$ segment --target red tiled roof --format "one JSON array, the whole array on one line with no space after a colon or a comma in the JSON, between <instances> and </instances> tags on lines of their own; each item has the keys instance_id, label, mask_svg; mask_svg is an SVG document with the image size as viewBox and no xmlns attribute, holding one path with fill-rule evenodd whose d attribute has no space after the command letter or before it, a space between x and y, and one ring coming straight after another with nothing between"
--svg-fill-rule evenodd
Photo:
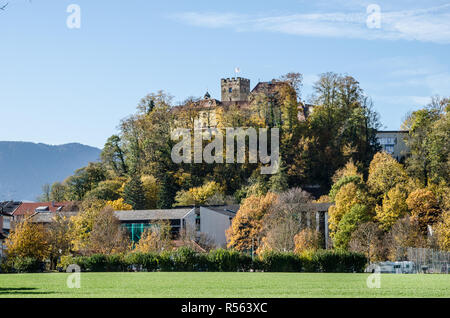
<instances>
[{"instance_id":1,"label":"red tiled roof","mask_svg":"<svg viewBox=\"0 0 450 318\"><path fill-rule=\"evenodd\" d=\"M14 216L28 214L37 212L35 210L39 207L48 207L48 212L57 212L57 209L63 207L71 202L41 202L33 203L35 202L31 203L22 203L13 213Z\"/></svg>"}]
</instances>

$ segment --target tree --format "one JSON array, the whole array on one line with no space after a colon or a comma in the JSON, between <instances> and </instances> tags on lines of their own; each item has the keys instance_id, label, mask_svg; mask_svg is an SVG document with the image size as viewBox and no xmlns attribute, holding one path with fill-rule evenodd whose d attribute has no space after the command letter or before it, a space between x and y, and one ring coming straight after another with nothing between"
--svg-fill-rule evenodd
<instances>
[{"instance_id":1,"label":"tree","mask_svg":"<svg viewBox=\"0 0 450 318\"><path fill-rule=\"evenodd\" d=\"M125 161L125 154L121 144L122 142L120 137L116 135L112 135L112 136L108 138L107 142L105 144L101 154L101 158L107 167L111 170L118 176L122 176L128 173L128 168Z\"/></svg>"},{"instance_id":2,"label":"tree","mask_svg":"<svg viewBox=\"0 0 450 318\"><path fill-rule=\"evenodd\" d=\"M449 112L450 98L441 98L436 96L432 98L431 103L425 107L410 114L405 121L402 128L409 131L409 136L405 141L410 150L410 155L406 161L409 174L413 177L418 179L422 182L422 186L427 186L431 183L438 183L441 181L450 182L450 177L448 173L450 165L449 161L450 151L448 136L450 132L450 119Z\"/></svg>"},{"instance_id":3,"label":"tree","mask_svg":"<svg viewBox=\"0 0 450 318\"><path fill-rule=\"evenodd\" d=\"M64 201L66 197L66 186L60 182L54 182L51 187L50 198L51 201L60 202Z\"/></svg>"},{"instance_id":4,"label":"tree","mask_svg":"<svg viewBox=\"0 0 450 318\"><path fill-rule=\"evenodd\" d=\"M214 195L219 193L223 193L223 187L215 181L210 181L199 187L190 188L190 189L186 191L182 190L183 191L178 192L175 198L176 202L177 202L175 206L182 206L203 204L210 198Z\"/></svg>"},{"instance_id":5,"label":"tree","mask_svg":"<svg viewBox=\"0 0 450 318\"><path fill-rule=\"evenodd\" d=\"M102 181L106 180L107 176L106 168L100 163L94 163L90 162L87 167L82 168L75 171L75 174L67 178L64 182L67 187L67 199L72 200L82 200L87 192L93 189Z\"/></svg>"},{"instance_id":6,"label":"tree","mask_svg":"<svg viewBox=\"0 0 450 318\"><path fill-rule=\"evenodd\" d=\"M89 252L90 246L90 236L92 233L95 221L98 214L105 206L105 201L97 200L87 200L82 203L82 207L80 212L76 215L72 217L71 222L71 234L73 249L78 252L85 254Z\"/></svg>"},{"instance_id":7,"label":"tree","mask_svg":"<svg viewBox=\"0 0 450 318\"><path fill-rule=\"evenodd\" d=\"M37 199L41 202L49 202L50 200L50 198L51 186L47 183L42 186L42 195Z\"/></svg>"},{"instance_id":8,"label":"tree","mask_svg":"<svg viewBox=\"0 0 450 318\"><path fill-rule=\"evenodd\" d=\"M279 170L277 173L272 175L269 180L269 191L273 192L274 193L280 193L287 190L289 188L288 181L288 177L286 173L286 168L282 160L280 164Z\"/></svg>"},{"instance_id":9,"label":"tree","mask_svg":"<svg viewBox=\"0 0 450 318\"><path fill-rule=\"evenodd\" d=\"M114 209L107 207L103 209L95 216L94 223L89 240L89 250L93 253L99 253L108 255L111 254L126 252L130 249L131 243L125 230L121 227L120 222L114 214Z\"/></svg>"},{"instance_id":10,"label":"tree","mask_svg":"<svg viewBox=\"0 0 450 318\"><path fill-rule=\"evenodd\" d=\"M380 247L381 242L380 238L381 232L377 224L373 222L365 222L367 223L360 224L356 230L352 234L349 244L350 250L357 252L364 253L369 260L373 261L377 259L377 253Z\"/></svg>"},{"instance_id":11,"label":"tree","mask_svg":"<svg viewBox=\"0 0 450 318\"><path fill-rule=\"evenodd\" d=\"M300 99L301 95L301 91L303 84L303 76L301 73L295 72L290 72L280 77L280 80L289 83L290 86L295 90L297 98Z\"/></svg>"},{"instance_id":12,"label":"tree","mask_svg":"<svg viewBox=\"0 0 450 318\"><path fill-rule=\"evenodd\" d=\"M303 228L314 228L315 217L314 216L314 211L311 204L312 198L308 193L299 188L294 188L278 195L277 199L273 203L270 209L264 216L262 220L262 228L261 232L263 237L262 242L258 254L265 250L272 250L281 252L294 251L295 245L294 238Z\"/></svg>"},{"instance_id":13,"label":"tree","mask_svg":"<svg viewBox=\"0 0 450 318\"><path fill-rule=\"evenodd\" d=\"M70 252L72 246L72 242L70 226L70 218L57 213L53 218L52 222L48 225L47 232L47 242L49 249L49 256L52 269L55 269L58 260L61 256L66 255Z\"/></svg>"},{"instance_id":14,"label":"tree","mask_svg":"<svg viewBox=\"0 0 450 318\"><path fill-rule=\"evenodd\" d=\"M130 180L126 184L124 188L124 202L132 206L133 210L142 210L147 207L144 189L141 179L134 173Z\"/></svg>"},{"instance_id":15,"label":"tree","mask_svg":"<svg viewBox=\"0 0 450 318\"><path fill-rule=\"evenodd\" d=\"M450 211L447 211L442 214L442 218L441 219L436 225L436 232L438 240L439 247L443 250L448 251L450 252Z\"/></svg>"},{"instance_id":16,"label":"tree","mask_svg":"<svg viewBox=\"0 0 450 318\"><path fill-rule=\"evenodd\" d=\"M262 222L263 217L268 213L271 207L272 203L276 200L277 196L272 193L267 193L266 195L260 196L251 196L245 199L241 205L230 227L226 232L226 234L228 241L228 247L241 251L249 251L253 249L254 252L259 247L259 243L261 238Z\"/></svg>"},{"instance_id":17,"label":"tree","mask_svg":"<svg viewBox=\"0 0 450 318\"><path fill-rule=\"evenodd\" d=\"M397 184L394 188L390 189L383 197L382 205L377 205L375 209L376 213L375 219L380 222L380 226L383 230L388 231L399 219L403 217L409 213L408 206L406 203L406 199L408 194L407 190L401 184Z\"/></svg>"},{"instance_id":18,"label":"tree","mask_svg":"<svg viewBox=\"0 0 450 318\"><path fill-rule=\"evenodd\" d=\"M335 205L331 206L328 211L329 215L329 219L330 235L333 239L338 230L339 224L344 215L351 211L352 207L357 204L367 204L367 195L363 188L353 182L345 184L341 186L334 199Z\"/></svg>"},{"instance_id":19,"label":"tree","mask_svg":"<svg viewBox=\"0 0 450 318\"><path fill-rule=\"evenodd\" d=\"M333 243L336 248L348 249L348 246L353 233L357 229L359 225L364 223L370 221L370 215L367 206L359 204L354 204L351 208L349 212L345 214L339 222L336 233L333 236Z\"/></svg>"},{"instance_id":20,"label":"tree","mask_svg":"<svg viewBox=\"0 0 450 318\"><path fill-rule=\"evenodd\" d=\"M301 129L303 135L299 138L296 161L299 169L296 173L306 182L310 184L320 184L325 191L331 187L332 177L336 170L343 167L350 158L355 162L360 162L365 173L371 159L380 148L376 138L377 129L380 126L377 113L372 110L372 102L364 93L359 84L354 78L333 73L327 73L321 75L319 80L314 84L314 93L310 103L314 105L313 110L307 117Z\"/></svg>"},{"instance_id":21,"label":"tree","mask_svg":"<svg viewBox=\"0 0 450 318\"><path fill-rule=\"evenodd\" d=\"M154 209L156 208L158 203L159 197L160 188L158 180L153 176L151 175L143 175L142 177L141 175L141 180L145 196L147 208Z\"/></svg>"},{"instance_id":22,"label":"tree","mask_svg":"<svg viewBox=\"0 0 450 318\"><path fill-rule=\"evenodd\" d=\"M392 156L384 152L376 153L370 164L369 171L369 175L367 180L367 184L370 192L375 198L377 203L381 203L383 195L398 184L406 185L408 182L408 176L402 165L395 160Z\"/></svg>"},{"instance_id":23,"label":"tree","mask_svg":"<svg viewBox=\"0 0 450 318\"><path fill-rule=\"evenodd\" d=\"M118 179L113 180L107 180L99 182L97 186L85 194L85 198L94 199L98 200L113 201L119 199L121 194L121 189L125 181Z\"/></svg>"},{"instance_id":24,"label":"tree","mask_svg":"<svg viewBox=\"0 0 450 318\"><path fill-rule=\"evenodd\" d=\"M131 210L134 208L129 204L125 203L123 198L119 198L119 199L112 201L107 201L106 204L116 211L126 211Z\"/></svg>"},{"instance_id":25,"label":"tree","mask_svg":"<svg viewBox=\"0 0 450 318\"><path fill-rule=\"evenodd\" d=\"M417 220L413 219L408 215L398 220L392 227L387 234L384 242L388 251L389 257L392 260L406 260L407 256L406 249L409 247L427 247L427 242L426 238L420 230Z\"/></svg>"},{"instance_id":26,"label":"tree","mask_svg":"<svg viewBox=\"0 0 450 318\"><path fill-rule=\"evenodd\" d=\"M439 207L438 201L432 191L425 189L418 189L410 193L406 201L408 207L411 211L411 215L413 219L417 221L420 229L423 234L426 235L428 231L428 226L431 226L438 221L439 217L442 212Z\"/></svg>"},{"instance_id":27,"label":"tree","mask_svg":"<svg viewBox=\"0 0 450 318\"><path fill-rule=\"evenodd\" d=\"M315 251L321 248L323 243L322 237L321 233L313 229L305 228L298 233L294 238L294 242L295 246L294 253L301 254L308 251Z\"/></svg>"},{"instance_id":28,"label":"tree","mask_svg":"<svg viewBox=\"0 0 450 318\"><path fill-rule=\"evenodd\" d=\"M159 252L173 249L173 244L171 234L171 225L167 222L162 221L154 224L149 228L144 231L138 243L135 248L135 251L144 253L155 252Z\"/></svg>"},{"instance_id":29,"label":"tree","mask_svg":"<svg viewBox=\"0 0 450 318\"><path fill-rule=\"evenodd\" d=\"M42 225L33 223L28 219L26 218L14 225L11 232L5 242L7 257L17 257L21 258L30 257L42 261L48 257L49 251L46 231Z\"/></svg>"}]
</instances>

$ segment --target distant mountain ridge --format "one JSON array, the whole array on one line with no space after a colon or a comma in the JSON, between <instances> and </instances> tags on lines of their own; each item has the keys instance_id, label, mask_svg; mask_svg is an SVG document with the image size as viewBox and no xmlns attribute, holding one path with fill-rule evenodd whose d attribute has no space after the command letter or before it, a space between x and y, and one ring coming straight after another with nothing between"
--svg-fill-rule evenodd
<instances>
[{"instance_id":1,"label":"distant mountain ridge","mask_svg":"<svg viewBox=\"0 0 450 318\"><path fill-rule=\"evenodd\" d=\"M100 156L101 150L97 148L76 143L71 143L60 145L49 145L41 143L6 141L0 141L0 201L9 200L25 200L34 201L38 196L42 194L42 185L46 183L51 184L56 181L62 181L67 177L73 174L75 170L85 166L90 162L98 161Z\"/></svg>"}]
</instances>

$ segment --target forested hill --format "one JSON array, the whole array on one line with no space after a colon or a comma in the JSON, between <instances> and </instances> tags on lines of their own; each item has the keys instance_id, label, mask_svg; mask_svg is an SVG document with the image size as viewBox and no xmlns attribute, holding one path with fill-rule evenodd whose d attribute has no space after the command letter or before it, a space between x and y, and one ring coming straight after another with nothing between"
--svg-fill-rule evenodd
<instances>
[{"instance_id":1,"label":"forested hill","mask_svg":"<svg viewBox=\"0 0 450 318\"><path fill-rule=\"evenodd\" d=\"M62 180L72 174L76 170L88 164L88 162L99 160L101 150L97 148L76 143L65 144L56 146L39 143L0 141L0 201L7 200L36 200L37 197L42 194L42 185L46 183L51 183Z\"/></svg>"}]
</instances>

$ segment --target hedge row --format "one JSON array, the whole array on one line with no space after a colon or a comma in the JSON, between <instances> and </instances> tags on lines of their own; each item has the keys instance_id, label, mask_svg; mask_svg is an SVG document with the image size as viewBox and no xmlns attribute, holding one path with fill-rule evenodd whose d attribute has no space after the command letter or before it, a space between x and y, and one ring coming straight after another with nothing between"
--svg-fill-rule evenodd
<instances>
[{"instance_id":1,"label":"hedge row","mask_svg":"<svg viewBox=\"0 0 450 318\"><path fill-rule=\"evenodd\" d=\"M100 272L105 271L109 272L118 271L200 271L221 272L255 271L274 272L362 272L367 264L367 259L363 254L341 251L322 250L305 254L300 256L292 253L267 252L252 260L251 256L231 250L219 249L206 253L198 253L188 248L181 248L175 251L169 251L158 254L154 253L132 253L124 255L99 255L74 257L68 256L62 257L59 265L60 269L65 271L68 265L73 264L79 265L82 271Z\"/></svg>"}]
</instances>

